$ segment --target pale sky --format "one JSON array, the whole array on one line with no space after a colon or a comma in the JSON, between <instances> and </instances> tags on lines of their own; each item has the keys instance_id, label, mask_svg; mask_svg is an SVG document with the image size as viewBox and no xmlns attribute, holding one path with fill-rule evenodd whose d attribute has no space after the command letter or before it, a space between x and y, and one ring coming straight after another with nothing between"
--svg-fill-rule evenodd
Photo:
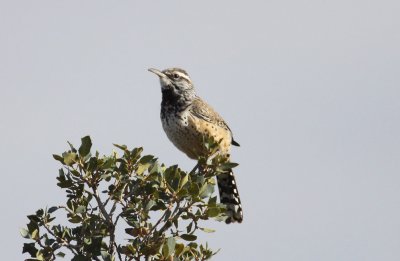
<instances>
[{"instance_id":1,"label":"pale sky","mask_svg":"<svg viewBox=\"0 0 400 261\"><path fill-rule=\"evenodd\" d=\"M146 68L182 67L189 72L201 97L213 106L227 121L241 147L232 149L232 158L241 165L235 171L244 212L244 221L241 225L210 222L206 226L216 229L217 233L201 236L213 248L222 250L213 260L323 261L400 261L400 5L398 1L344 0L328 1L306 0L238 1L96 1L40 1L0 0L0 119L0 152L2 179L1 200L1 232L2 260L21 260L28 256L21 255L24 239L19 236L19 229L27 223L26 216L41 207L59 205L65 201L64 193L55 186L59 165L50 155L67 150L67 140L78 145L82 136L91 135L95 148L103 154L110 154L113 143L145 147L145 153L156 155L165 164L178 164L189 171L195 164L170 143L162 129L159 117L161 94L158 80Z\"/></svg>"}]
</instances>

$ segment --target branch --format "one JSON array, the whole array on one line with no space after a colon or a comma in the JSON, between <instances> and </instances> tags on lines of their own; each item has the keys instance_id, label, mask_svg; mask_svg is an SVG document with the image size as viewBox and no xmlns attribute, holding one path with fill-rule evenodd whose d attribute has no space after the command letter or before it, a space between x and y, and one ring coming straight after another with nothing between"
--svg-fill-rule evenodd
<instances>
[{"instance_id":1,"label":"branch","mask_svg":"<svg viewBox=\"0 0 400 261\"><path fill-rule=\"evenodd\" d=\"M61 238L54 234L54 232L48 227L47 223L42 224L49 234L50 234L55 238L62 242L62 245L68 248L73 254L77 255L79 247L70 243L64 239Z\"/></svg>"},{"instance_id":2,"label":"branch","mask_svg":"<svg viewBox=\"0 0 400 261\"><path fill-rule=\"evenodd\" d=\"M116 243L114 241L114 245L117 250L116 252L117 252L119 260L122 261L122 257L119 251L118 252L118 247Z\"/></svg>"},{"instance_id":3,"label":"branch","mask_svg":"<svg viewBox=\"0 0 400 261\"><path fill-rule=\"evenodd\" d=\"M93 195L103 216L106 220L108 223L112 224L112 220L110 216L107 212L105 208L104 207L103 203L102 203L96 187L92 187L93 193Z\"/></svg>"},{"instance_id":4,"label":"branch","mask_svg":"<svg viewBox=\"0 0 400 261\"><path fill-rule=\"evenodd\" d=\"M168 210L164 211L164 213L160 218L155 224L149 232L147 233L146 238L144 238L143 242L147 242L150 237L150 236L152 233L165 217L167 212L167 211ZM170 205L168 209L171 207ZM179 202L178 203L179 205Z\"/></svg>"}]
</instances>

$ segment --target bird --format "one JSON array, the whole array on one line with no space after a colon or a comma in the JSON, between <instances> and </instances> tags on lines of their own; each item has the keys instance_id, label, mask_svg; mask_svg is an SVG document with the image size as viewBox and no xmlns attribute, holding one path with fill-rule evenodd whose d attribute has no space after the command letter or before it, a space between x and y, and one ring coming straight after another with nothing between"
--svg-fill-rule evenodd
<instances>
[{"instance_id":1,"label":"bird","mask_svg":"<svg viewBox=\"0 0 400 261\"><path fill-rule=\"evenodd\" d=\"M161 110L160 115L163 129L171 142L191 159L197 159L202 156L206 156L207 152L203 144L205 137L212 137L215 141L219 141L218 146L218 151L229 159L231 145L240 146L233 138L231 129L220 115L209 105L197 95L194 85L188 73L184 70L180 68L169 68L161 71L157 69L151 68L147 69L158 76L160 81L162 95ZM219 190L220 202L226 205L226 223L241 223L243 219L243 212L234 173L230 171L217 175L217 182Z\"/></svg>"}]
</instances>

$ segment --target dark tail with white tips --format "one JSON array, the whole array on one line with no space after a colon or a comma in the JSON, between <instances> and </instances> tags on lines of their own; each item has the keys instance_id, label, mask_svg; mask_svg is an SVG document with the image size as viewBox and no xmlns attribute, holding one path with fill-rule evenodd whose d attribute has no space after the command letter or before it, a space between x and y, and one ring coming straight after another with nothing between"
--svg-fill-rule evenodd
<instances>
[{"instance_id":1,"label":"dark tail with white tips","mask_svg":"<svg viewBox=\"0 0 400 261\"><path fill-rule=\"evenodd\" d=\"M220 202L226 205L228 218L226 220L227 224L236 222L241 223L243 219L243 214L240 197L238 191L234 175L232 171L231 171L217 175L217 181L219 190L220 198Z\"/></svg>"}]
</instances>

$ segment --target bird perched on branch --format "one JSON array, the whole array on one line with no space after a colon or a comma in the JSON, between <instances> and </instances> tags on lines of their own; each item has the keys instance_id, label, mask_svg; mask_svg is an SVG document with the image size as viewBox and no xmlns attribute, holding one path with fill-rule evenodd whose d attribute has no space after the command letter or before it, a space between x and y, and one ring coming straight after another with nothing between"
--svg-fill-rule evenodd
<instances>
[{"instance_id":1,"label":"bird perched on branch","mask_svg":"<svg viewBox=\"0 0 400 261\"><path fill-rule=\"evenodd\" d=\"M171 68L161 71L152 68L148 70L157 75L160 80L162 94L161 113L161 119L163 128L171 142L180 150L186 154L189 158L197 159L201 156L205 156L207 152L203 145L204 137L213 137L215 141L220 141L219 145L219 152L229 158L231 145L240 146L233 138L231 130L221 116L209 105L197 96L194 86L191 79L185 70L178 68ZM242 207L234 175L232 171L217 175L217 180L221 202L227 206L227 216L226 223L237 222L242 222L243 218Z\"/></svg>"}]
</instances>

